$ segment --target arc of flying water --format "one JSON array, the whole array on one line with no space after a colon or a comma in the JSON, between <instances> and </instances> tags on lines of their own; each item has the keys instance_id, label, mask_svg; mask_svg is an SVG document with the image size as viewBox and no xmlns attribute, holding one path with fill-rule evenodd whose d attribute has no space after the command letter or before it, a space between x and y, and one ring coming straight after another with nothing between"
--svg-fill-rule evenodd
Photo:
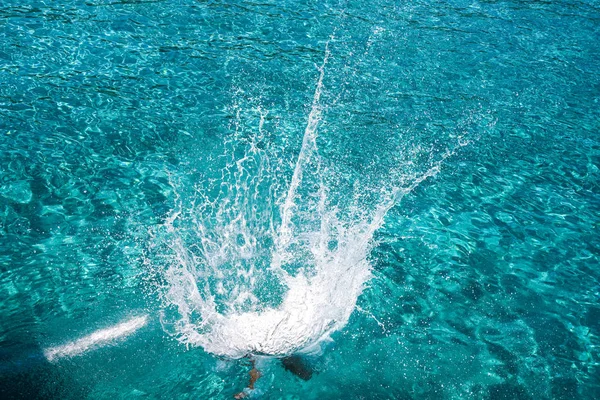
<instances>
[{"instance_id":1,"label":"arc of flying water","mask_svg":"<svg viewBox=\"0 0 600 400\"><path fill-rule=\"evenodd\" d=\"M324 58L322 64L318 67L319 73L319 78L314 92L312 104L304 134L301 149L297 159L285 200L281 207L281 222L277 232L275 251L271 263L271 268L286 279L289 278L289 274L281 268L282 265L288 257L287 248L292 236L292 224L291 220L295 206L296 195L299 186L302 180L303 171L312 154L318 151L316 142L318 125L321 119L322 109L320 102L320 98L323 90L323 81L325 73L325 67L328 61L330 55L329 46L329 42L326 43Z\"/></svg>"}]
</instances>

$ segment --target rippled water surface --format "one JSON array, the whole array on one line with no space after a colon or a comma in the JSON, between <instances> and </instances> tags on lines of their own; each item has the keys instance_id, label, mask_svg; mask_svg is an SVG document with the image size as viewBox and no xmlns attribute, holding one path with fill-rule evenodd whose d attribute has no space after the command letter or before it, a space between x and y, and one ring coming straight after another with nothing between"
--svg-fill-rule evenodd
<instances>
[{"instance_id":1,"label":"rippled water surface","mask_svg":"<svg viewBox=\"0 0 600 400\"><path fill-rule=\"evenodd\" d=\"M247 386L250 362L243 356L261 354L255 362L263 374L249 397L271 399L600 399L600 3L596 1L309 1L228 2L216 1L3 1L0 5L0 397L12 399L229 398ZM306 382L284 369L278 357L299 353L314 371Z\"/></svg>"}]
</instances>

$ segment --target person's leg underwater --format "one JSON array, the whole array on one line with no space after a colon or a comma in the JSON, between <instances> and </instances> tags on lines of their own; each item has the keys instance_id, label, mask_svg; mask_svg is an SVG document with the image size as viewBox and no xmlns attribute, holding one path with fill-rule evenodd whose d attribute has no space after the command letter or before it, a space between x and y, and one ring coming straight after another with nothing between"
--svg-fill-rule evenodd
<instances>
[{"instance_id":1,"label":"person's leg underwater","mask_svg":"<svg viewBox=\"0 0 600 400\"><path fill-rule=\"evenodd\" d=\"M252 363L252 368L249 373L250 376L250 380L248 386L244 390L240 392L235 395L234 396L235 399L242 399L248 396L248 391L254 389L254 386L257 380L262 376L260 372L256 368L256 363L254 359L250 357L251 365Z\"/></svg>"},{"instance_id":2,"label":"person's leg underwater","mask_svg":"<svg viewBox=\"0 0 600 400\"><path fill-rule=\"evenodd\" d=\"M298 355L291 355L280 360L284 369L292 373L301 379L307 381L313 376L313 371L309 363L302 357ZM253 368L249 371L250 379L248 386L242 391L234 395L234 398L238 400L243 399L249 396L249 391L254 389L254 386L256 382L262 375L256 367L256 362L253 358L249 357Z\"/></svg>"},{"instance_id":3,"label":"person's leg underwater","mask_svg":"<svg viewBox=\"0 0 600 400\"><path fill-rule=\"evenodd\" d=\"M309 363L305 359L298 355L293 355L284 358L281 360L284 368L295 375L304 380L307 381L312 378L313 371Z\"/></svg>"}]
</instances>

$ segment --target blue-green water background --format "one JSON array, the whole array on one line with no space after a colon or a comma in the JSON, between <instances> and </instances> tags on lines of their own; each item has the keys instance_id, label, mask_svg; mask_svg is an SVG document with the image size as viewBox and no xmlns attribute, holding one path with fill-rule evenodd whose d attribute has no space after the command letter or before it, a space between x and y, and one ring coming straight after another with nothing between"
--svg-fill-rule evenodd
<instances>
[{"instance_id":1,"label":"blue-green water background","mask_svg":"<svg viewBox=\"0 0 600 400\"><path fill-rule=\"evenodd\" d=\"M370 255L374 274L349 322L315 362L318 373L307 383L271 363L257 389L262 398L450 399L600 399L600 4L596 1L304 2L132 1L42 2L4 0L0 6L0 392L4 398L229 398L247 383L247 364L218 359L199 348L187 348L165 333L158 319L161 251L155 237L187 189L220 170L219 160L237 125L250 134L257 129L260 112L268 111L266 137L292 165L299 151L326 45L331 53L325 72L319 142L324 158L332 160L349 179L365 176L375 184L398 178L393 166L412 159L415 171L426 167L462 140L470 142L442 162L440 173L422 183L388 213ZM151 316L148 325L124 341L52 364L41 357L41 349L72 340L141 313ZM416 148L419 154L396 154L399 150Z\"/></svg>"}]
</instances>

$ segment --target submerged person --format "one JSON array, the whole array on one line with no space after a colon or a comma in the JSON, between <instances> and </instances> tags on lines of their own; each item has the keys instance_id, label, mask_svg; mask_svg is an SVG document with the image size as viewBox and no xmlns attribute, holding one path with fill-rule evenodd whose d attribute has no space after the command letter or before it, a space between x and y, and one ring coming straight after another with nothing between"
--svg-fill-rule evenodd
<instances>
[{"instance_id":1,"label":"submerged person","mask_svg":"<svg viewBox=\"0 0 600 400\"><path fill-rule=\"evenodd\" d=\"M238 393L234 395L234 398L239 400L244 398L248 396L249 395L249 391L254 389L254 386L256 382L262 375L258 369L256 369L256 364L255 360L251 358L250 360L252 365L252 369L249 371L250 379L248 386L241 392Z\"/></svg>"},{"instance_id":2,"label":"submerged person","mask_svg":"<svg viewBox=\"0 0 600 400\"><path fill-rule=\"evenodd\" d=\"M281 359L283 368L306 381L311 378L313 373L312 369L304 359L297 355L293 355ZM248 386L243 391L236 394L234 398L239 400L245 398L249 395L249 391L254 389L254 386L256 382L262 375L256 367L256 363L254 359L250 358L250 361L252 365L252 369L249 371L250 379Z\"/></svg>"}]
</instances>

